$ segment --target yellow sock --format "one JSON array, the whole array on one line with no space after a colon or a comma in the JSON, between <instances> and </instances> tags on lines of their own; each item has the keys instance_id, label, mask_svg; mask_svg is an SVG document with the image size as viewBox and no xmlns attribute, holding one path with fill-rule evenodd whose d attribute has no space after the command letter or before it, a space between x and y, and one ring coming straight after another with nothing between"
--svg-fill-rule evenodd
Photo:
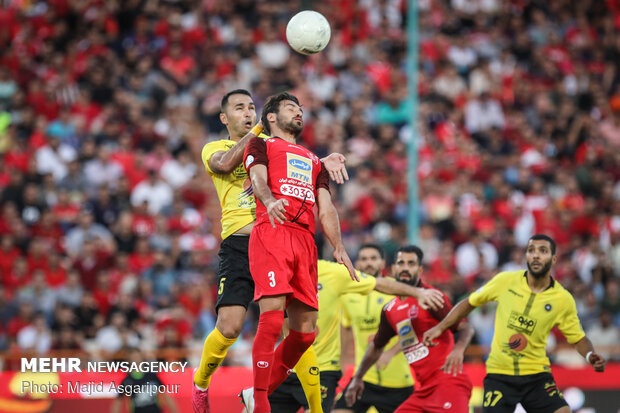
<instances>
[{"instance_id":1,"label":"yellow sock","mask_svg":"<svg viewBox=\"0 0 620 413\"><path fill-rule=\"evenodd\" d=\"M222 335L216 327L208 336L205 341L199 367L194 376L194 383L199 387L205 389L209 386L211 377L212 375L219 366L226 356L227 350L236 340L236 338L229 339Z\"/></svg>"},{"instance_id":2,"label":"yellow sock","mask_svg":"<svg viewBox=\"0 0 620 413\"><path fill-rule=\"evenodd\" d=\"M311 413L323 413L321 402L320 378L317 357L312 345L306 351L295 366L295 371L302 386L310 408Z\"/></svg>"}]
</instances>

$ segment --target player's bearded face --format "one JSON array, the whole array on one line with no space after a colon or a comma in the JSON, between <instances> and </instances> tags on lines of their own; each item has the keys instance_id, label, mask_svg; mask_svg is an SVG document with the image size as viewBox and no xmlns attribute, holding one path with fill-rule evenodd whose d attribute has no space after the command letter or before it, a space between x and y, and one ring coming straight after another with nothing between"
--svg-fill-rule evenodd
<instances>
[{"instance_id":1,"label":"player's bearded face","mask_svg":"<svg viewBox=\"0 0 620 413\"><path fill-rule=\"evenodd\" d=\"M279 128L283 130L291 133L297 136L303 129L303 121L301 115L294 115L292 116L288 114L277 114L276 121Z\"/></svg>"},{"instance_id":2,"label":"player's bearded face","mask_svg":"<svg viewBox=\"0 0 620 413\"><path fill-rule=\"evenodd\" d=\"M407 270L404 270L399 272L396 276L396 280L403 283L413 286L416 286L418 282L419 277L417 273L413 274L411 274L411 272Z\"/></svg>"},{"instance_id":3,"label":"player's bearded face","mask_svg":"<svg viewBox=\"0 0 620 413\"><path fill-rule=\"evenodd\" d=\"M416 286L418 284L421 267L418 262L418 258L415 253L399 252L397 255L395 263L393 268L393 272L397 281L405 283L412 286Z\"/></svg>"},{"instance_id":4,"label":"player's bearded face","mask_svg":"<svg viewBox=\"0 0 620 413\"><path fill-rule=\"evenodd\" d=\"M547 262L543 263L536 261L532 263L528 259L527 265L529 273L535 278L542 278L550 271L552 264L551 258Z\"/></svg>"}]
</instances>

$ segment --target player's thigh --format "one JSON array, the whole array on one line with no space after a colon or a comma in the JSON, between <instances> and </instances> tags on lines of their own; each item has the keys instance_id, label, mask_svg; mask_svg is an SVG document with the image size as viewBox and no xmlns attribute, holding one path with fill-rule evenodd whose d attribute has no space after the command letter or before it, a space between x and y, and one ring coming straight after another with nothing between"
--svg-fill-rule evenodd
<instances>
[{"instance_id":1,"label":"player's thigh","mask_svg":"<svg viewBox=\"0 0 620 413\"><path fill-rule=\"evenodd\" d=\"M292 293L293 289L290 285L290 280L293 274L294 268L294 257L291 248L289 229L279 226L279 233L276 235L269 224L262 224L255 227L250 237L249 246L249 265L251 274L255 284L254 299L257 300L264 296L269 296Z\"/></svg>"},{"instance_id":2,"label":"player's thigh","mask_svg":"<svg viewBox=\"0 0 620 413\"><path fill-rule=\"evenodd\" d=\"M253 299L254 289L254 282L250 272L249 265L248 251L249 237L245 236L236 236L232 235L222 241L219 253L218 281L216 309L219 316L219 308L225 306L242 306L245 310Z\"/></svg>"},{"instance_id":3,"label":"player's thigh","mask_svg":"<svg viewBox=\"0 0 620 413\"><path fill-rule=\"evenodd\" d=\"M555 412L560 409L564 408L568 409L568 405L556 384L553 377L550 373L542 373L536 376L528 386L521 403L527 412L536 413L551 412ZM570 412L570 409L566 411Z\"/></svg>"},{"instance_id":4,"label":"player's thigh","mask_svg":"<svg viewBox=\"0 0 620 413\"><path fill-rule=\"evenodd\" d=\"M298 229L300 230L291 230L291 240L295 257L295 262L294 275L290 283L293 289L292 298L296 299L306 304L311 307L318 309L318 280L317 257L317 249L312 235L309 231Z\"/></svg>"},{"instance_id":5,"label":"player's thigh","mask_svg":"<svg viewBox=\"0 0 620 413\"><path fill-rule=\"evenodd\" d=\"M340 371L320 371L320 381L322 402L322 406L324 413L327 413L331 412L334 404L335 395L337 386L342 374Z\"/></svg>"},{"instance_id":6,"label":"player's thigh","mask_svg":"<svg viewBox=\"0 0 620 413\"><path fill-rule=\"evenodd\" d=\"M415 391L411 396L404 401L393 413L425 413L424 406L424 401L416 396Z\"/></svg>"},{"instance_id":7,"label":"player's thigh","mask_svg":"<svg viewBox=\"0 0 620 413\"><path fill-rule=\"evenodd\" d=\"M501 378L497 377L499 375L488 374L483 381L484 388L483 401L483 413L513 413L517 404L521 398L521 394L514 384L512 384Z\"/></svg>"}]
</instances>

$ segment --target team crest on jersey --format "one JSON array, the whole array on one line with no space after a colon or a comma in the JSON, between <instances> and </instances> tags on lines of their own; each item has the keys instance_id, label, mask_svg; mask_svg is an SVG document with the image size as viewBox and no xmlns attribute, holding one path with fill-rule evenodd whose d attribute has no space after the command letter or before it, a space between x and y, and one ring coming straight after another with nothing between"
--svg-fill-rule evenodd
<instances>
[{"instance_id":1,"label":"team crest on jersey","mask_svg":"<svg viewBox=\"0 0 620 413\"><path fill-rule=\"evenodd\" d=\"M418 316L419 310L417 305L412 305L409 309L409 317L412 318L417 318Z\"/></svg>"},{"instance_id":2,"label":"team crest on jersey","mask_svg":"<svg viewBox=\"0 0 620 413\"><path fill-rule=\"evenodd\" d=\"M295 154L291 153L287 153L287 176L288 178L303 182L308 184L312 184L312 161L305 157Z\"/></svg>"}]
</instances>

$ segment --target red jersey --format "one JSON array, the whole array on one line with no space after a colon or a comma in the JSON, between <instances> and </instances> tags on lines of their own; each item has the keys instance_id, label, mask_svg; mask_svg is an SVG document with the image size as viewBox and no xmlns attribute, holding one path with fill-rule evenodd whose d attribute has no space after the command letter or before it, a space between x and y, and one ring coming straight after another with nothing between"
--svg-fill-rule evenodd
<instances>
[{"instance_id":1,"label":"red jersey","mask_svg":"<svg viewBox=\"0 0 620 413\"><path fill-rule=\"evenodd\" d=\"M398 335L402 350L410 366L412 373L424 389L426 383L439 373L444 374L439 370L444 364L447 356L452 350L454 346L453 333L448 329L435 341L439 344L434 347L427 347L420 341L424 332L438 324L451 309L452 307L444 293L444 307L436 311L422 309L415 298L409 297L404 300L397 297L384 306L378 331L374 339L374 344L379 348L384 347L393 336ZM435 287L420 282L419 287L431 289Z\"/></svg>"},{"instance_id":2,"label":"red jersey","mask_svg":"<svg viewBox=\"0 0 620 413\"><path fill-rule=\"evenodd\" d=\"M300 145L294 144L277 137L267 139L253 138L246 148L244 156L244 165L249 174L251 166L261 164L268 167L268 185L273 195L277 199L285 198L290 205L286 208L287 226L293 222L305 228L314 234L315 228L315 220L313 207L317 200L318 188L324 188L329 190L329 176L323 164L315 154ZM269 222L266 207L257 199L256 206L256 224Z\"/></svg>"}]
</instances>

